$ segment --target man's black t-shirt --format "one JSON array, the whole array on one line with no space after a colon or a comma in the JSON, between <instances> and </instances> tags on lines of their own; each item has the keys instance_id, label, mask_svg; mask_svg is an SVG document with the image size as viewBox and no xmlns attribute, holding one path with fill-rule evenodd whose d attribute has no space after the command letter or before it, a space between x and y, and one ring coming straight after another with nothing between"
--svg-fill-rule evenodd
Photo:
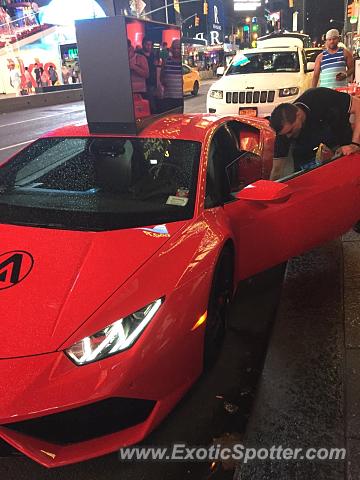
<instances>
[{"instance_id":1,"label":"man's black t-shirt","mask_svg":"<svg viewBox=\"0 0 360 480\"><path fill-rule=\"evenodd\" d=\"M305 164L314 159L316 153L316 149L320 143L324 143L330 148L343 145L350 144L352 140L352 129L349 121L351 104L351 98L348 94L325 88L319 88L309 89L294 102L295 105L303 109L306 115L305 123L298 138L294 139L289 139L285 136L277 134L275 145L275 158L280 158L288 156L291 144L293 147L293 156L296 170L300 169L301 165Z\"/></svg>"}]
</instances>

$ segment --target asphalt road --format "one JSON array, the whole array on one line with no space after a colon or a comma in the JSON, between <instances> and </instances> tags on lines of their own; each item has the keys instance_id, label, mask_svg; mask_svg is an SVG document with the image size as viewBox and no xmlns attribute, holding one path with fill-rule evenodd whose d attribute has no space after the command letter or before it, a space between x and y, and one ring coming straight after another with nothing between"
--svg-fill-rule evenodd
<instances>
[{"instance_id":1,"label":"asphalt road","mask_svg":"<svg viewBox=\"0 0 360 480\"><path fill-rule=\"evenodd\" d=\"M227 334L219 360L212 370L203 375L177 407L152 435L144 441L144 445L171 445L177 442L184 442L190 445L210 445L215 438L222 443L243 438L252 406L258 379L261 372L271 329L279 299L283 275L283 267L278 267L240 285L233 306ZM183 480L230 479L234 475L231 468L227 471L219 464L213 473L208 463L121 463L115 453L101 458L60 469L47 470L21 455L16 455L0 458L0 480L98 480ZM86 120L82 102L0 115L0 162L16 152L23 145L49 130L71 123L78 123ZM198 98L185 98L185 111L189 113L205 112L205 101L210 82L206 82L201 88Z\"/></svg>"},{"instance_id":2,"label":"asphalt road","mask_svg":"<svg viewBox=\"0 0 360 480\"><path fill-rule=\"evenodd\" d=\"M51 130L70 124L75 124L82 123L86 121L84 106L83 102L76 102L71 104L52 106L26 110L18 112L0 114L0 163L8 158L22 148L28 143L36 139L43 134ZM197 97L185 96L185 113L205 113L206 95L212 81L205 81L202 85Z\"/></svg>"}]
</instances>

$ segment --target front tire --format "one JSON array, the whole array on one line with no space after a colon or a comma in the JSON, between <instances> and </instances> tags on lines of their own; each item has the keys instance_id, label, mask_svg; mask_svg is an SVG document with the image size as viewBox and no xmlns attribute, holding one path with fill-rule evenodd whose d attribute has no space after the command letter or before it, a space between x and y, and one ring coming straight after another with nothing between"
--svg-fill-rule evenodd
<instances>
[{"instance_id":1,"label":"front tire","mask_svg":"<svg viewBox=\"0 0 360 480\"><path fill-rule=\"evenodd\" d=\"M353 227L353 229L356 233L360 234L360 219Z\"/></svg>"},{"instance_id":2,"label":"front tire","mask_svg":"<svg viewBox=\"0 0 360 480\"><path fill-rule=\"evenodd\" d=\"M199 85L198 81L195 81L192 92L190 93L194 96L197 96L199 91Z\"/></svg>"},{"instance_id":3,"label":"front tire","mask_svg":"<svg viewBox=\"0 0 360 480\"><path fill-rule=\"evenodd\" d=\"M204 369L210 368L215 362L220 352L225 334L233 292L234 257L231 247L226 247L222 252L219 258L215 271L209 297L208 310L204 339Z\"/></svg>"}]
</instances>

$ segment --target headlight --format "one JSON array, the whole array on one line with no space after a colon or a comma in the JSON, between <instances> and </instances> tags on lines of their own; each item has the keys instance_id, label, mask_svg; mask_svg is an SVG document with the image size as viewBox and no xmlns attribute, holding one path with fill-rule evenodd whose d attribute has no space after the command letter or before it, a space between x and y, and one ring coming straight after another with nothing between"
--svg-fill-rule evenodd
<instances>
[{"instance_id":1,"label":"headlight","mask_svg":"<svg viewBox=\"0 0 360 480\"><path fill-rule=\"evenodd\" d=\"M158 299L143 308L128 316L117 321L94 334L81 340L65 351L65 352L76 365L82 365L97 361L129 348L141 334L161 306L163 299Z\"/></svg>"},{"instance_id":2,"label":"headlight","mask_svg":"<svg viewBox=\"0 0 360 480\"><path fill-rule=\"evenodd\" d=\"M219 99L223 99L223 91L221 90L211 90L210 93L210 97L212 98Z\"/></svg>"},{"instance_id":3,"label":"headlight","mask_svg":"<svg viewBox=\"0 0 360 480\"><path fill-rule=\"evenodd\" d=\"M280 89L279 94L280 97L285 97L297 95L299 92L299 88L297 87L292 87L288 88Z\"/></svg>"}]
</instances>

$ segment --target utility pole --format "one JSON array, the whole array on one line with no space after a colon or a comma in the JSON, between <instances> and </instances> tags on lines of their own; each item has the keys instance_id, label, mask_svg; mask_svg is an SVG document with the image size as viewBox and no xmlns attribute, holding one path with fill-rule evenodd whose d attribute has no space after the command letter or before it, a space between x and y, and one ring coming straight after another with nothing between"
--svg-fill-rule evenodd
<instances>
[{"instance_id":1,"label":"utility pole","mask_svg":"<svg viewBox=\"0 0 360 480\"><path fill-rule=\"evenodd\" d=\"M307 17L306 6L306 0L303 0L303 31L305 34L305 29Z\"/></svg>"}]
</instances>

